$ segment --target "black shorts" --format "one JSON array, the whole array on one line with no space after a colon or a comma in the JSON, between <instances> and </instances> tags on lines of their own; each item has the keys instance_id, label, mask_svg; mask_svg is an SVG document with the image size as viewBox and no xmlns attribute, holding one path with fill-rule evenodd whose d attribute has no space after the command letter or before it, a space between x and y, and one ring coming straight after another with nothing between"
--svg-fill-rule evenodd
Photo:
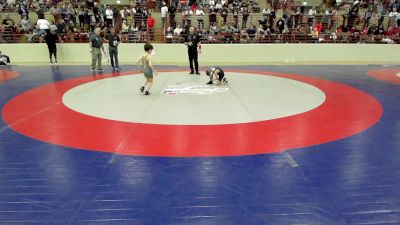
<instances>
[{"instance_id":1,"label":"black shorts","mask_svg":"<svg viewBox=\"0 0 400 225\"><path fill-rule=\"evenodd\" d=\"M219 73L218 76L219 76L218 79L220 81L222 81L224 77L224 73Z\"/></svg>"}]
</instances>

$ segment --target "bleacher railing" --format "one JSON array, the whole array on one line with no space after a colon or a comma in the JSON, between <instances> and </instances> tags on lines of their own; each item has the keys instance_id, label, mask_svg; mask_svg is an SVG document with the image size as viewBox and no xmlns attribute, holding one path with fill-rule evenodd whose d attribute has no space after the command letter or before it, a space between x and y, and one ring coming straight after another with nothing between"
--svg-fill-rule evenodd
<instances>
[{"instance_id":1,"label":"bleacher railing","mask_svg":"<svg viewBox=\"0 0 400 225\"><path fill-rule=\"evenodd\" d=\"M267 43L274 44L297 43L347 43L359 43L382 44L400 44L400 39L399 35L377 35L355 34L338 34L340 35L324 34L318 35L289 33L283 34L271 34L267 35L261 34L240 34L222 33L217 35L207 34L200 34L199 36L202 44L254 44ZM40 37L32 38L30 42L25 34L12 34L10 35L4 35L0 37L6 42L2 43L45 43L44 38ZM125 33L121 35L123 43L145 43L152 38L145 33ZM89 37L87 33L80 33L61 37L62 43L89 43ZM186 35L181 35L173 34L165 36L165 43L176 44L183 44L185 41ZM158 35L154 35L153 38L156 39Z\"/></svg>"}]
</instances>

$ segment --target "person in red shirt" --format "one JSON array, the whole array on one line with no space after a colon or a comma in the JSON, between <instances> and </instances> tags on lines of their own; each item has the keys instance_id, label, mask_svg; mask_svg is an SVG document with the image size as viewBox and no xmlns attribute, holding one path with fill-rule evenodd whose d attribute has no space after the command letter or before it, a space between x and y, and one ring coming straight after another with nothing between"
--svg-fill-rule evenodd
<instances>
[{"instance_id":1,"label":"person in red shirt","mask_svg":"<svg viewBox=\"0 0 400 225\"><path fill-rule=\"evenodd\" d=\"M323 27L321 22L319 22L316 24L316 28L319 34L320 33L321 33Z\"/></svg>"},{"instance_id":2,"label":"person in red shirt","mask_svg":"<svg viewBox=\"0 0 400 225\"><path fill-rule=\"evenodd\" d=\"M150 13L149 15L146 22L147 22L147 33L148 41L150 41L149 37L151 37L151 40L153 40L154 36L154 32L155 22L156 22L154 18L153 18Z\"/></svg>"}]
</instances>

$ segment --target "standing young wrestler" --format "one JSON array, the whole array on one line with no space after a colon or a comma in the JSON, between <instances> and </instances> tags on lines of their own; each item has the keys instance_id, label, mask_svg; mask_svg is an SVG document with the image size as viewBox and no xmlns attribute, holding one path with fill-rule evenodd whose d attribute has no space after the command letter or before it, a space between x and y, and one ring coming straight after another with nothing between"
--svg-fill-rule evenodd
<instances>
[{"instance_id":1,"label":"standing young wrestler","mask_svg":"<svg viewBox=\"0 0 400 225\"><path fill-rule=\"evenodd\" d=\"M152 59L152 55L151 54L153 50L153 46L148 43L144 45L144 47L145 53L141 56L139 58L137 62L138 66L140 67L142 72L143 72L146 79L146 81L144 85L140 88L140 91L146 95L150 95L150 89L153 83L153 75L157 75L157 73L153 65Z\"/></svg>"}]
</instances>

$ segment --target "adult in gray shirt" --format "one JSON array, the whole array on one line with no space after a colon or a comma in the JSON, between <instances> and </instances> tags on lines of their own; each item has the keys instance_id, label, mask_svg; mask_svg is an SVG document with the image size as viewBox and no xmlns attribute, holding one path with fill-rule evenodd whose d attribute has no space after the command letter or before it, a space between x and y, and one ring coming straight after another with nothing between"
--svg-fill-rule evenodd
<instances>
[{"instance_id":1,"label":"adult in gray shirt","mask_svg":"<svg viewBox=\"0 0 400 225\"><path fill-rule=\"evenodd\" d=\"M97 63L97 69L100 71L102 71L102 63L101 65L102 58L102 54L101 49L103 46L103 41L101 35L100 37L101 30L100 28L96 28L94 31L94 33L90 38L90 46L92 57L92 62L91 71L94 71L96 68L96 61Z\"/></svg>"}]
</instances>

